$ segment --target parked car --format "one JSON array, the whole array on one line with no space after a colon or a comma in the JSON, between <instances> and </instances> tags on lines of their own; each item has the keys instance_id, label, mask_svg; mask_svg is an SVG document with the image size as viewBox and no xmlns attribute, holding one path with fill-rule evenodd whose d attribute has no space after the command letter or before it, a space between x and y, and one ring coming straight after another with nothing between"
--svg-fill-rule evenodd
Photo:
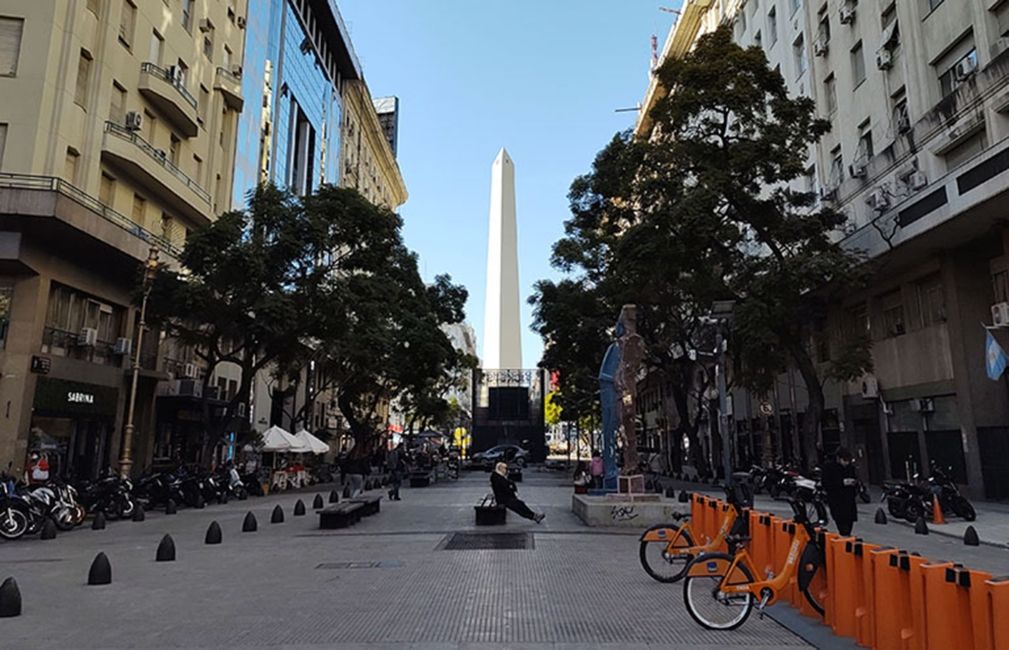
<instances>
[{"instance_id":1,"label":"parked car","mask_svg":"<svg viewBox=\"0 0 1009 650\"><path fill-rule=\"evenodd\" d=\"M518 445L510 444L498 445L487 450L473 454L471 458L473 463L486 469L492 469L497 462L504 462L515 465L519 467L523 467L527 464L529 452Z\"/></svg>"}]
</instances>

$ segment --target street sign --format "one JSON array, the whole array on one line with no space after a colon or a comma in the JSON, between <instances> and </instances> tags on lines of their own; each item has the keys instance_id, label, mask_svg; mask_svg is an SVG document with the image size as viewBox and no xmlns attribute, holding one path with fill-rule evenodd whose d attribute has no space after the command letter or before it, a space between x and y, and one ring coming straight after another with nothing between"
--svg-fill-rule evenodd
<instances>
[{"instance_id":1,"label":"street sign","mask_svg":"<svg viewBox=\"0 0 1009 650\"><path fill-rule=\"evenodd\" d=\"M51 367L51 359L47 357L37 356L33 356L31 359L31 372L41 374L49 374Z\"/></svg>"},{"instance_id":2,"label":"street sign","mask_svg":"<svg viewBox=\"0 0 1009 650\"><path fill-rule=\"evenodd\" d=\"M760 413L764 416L772 416L774 412L773 406L770 402L762 401L759 406Z\"/></svg>"}]
</instances>

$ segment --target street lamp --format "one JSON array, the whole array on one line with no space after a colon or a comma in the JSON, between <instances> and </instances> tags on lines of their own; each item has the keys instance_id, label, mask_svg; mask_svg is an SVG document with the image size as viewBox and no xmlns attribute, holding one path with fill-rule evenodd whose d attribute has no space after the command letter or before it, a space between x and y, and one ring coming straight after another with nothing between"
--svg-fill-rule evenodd
<instances>
[{"instance_id":1,"label":"street lamp","mask_svg":"<svg viewBox=\"0 0 1009 650\"><path fill-rule=\"evenodd\" d=\"M135 428L134 421L136 397L140 366L140 357L144 332L146 328L146 310L147 304L159 266L159 250L155 247L151 247L144 266L143 287L143 294L139 318L139 325L137 337L137 343L133 356L131 384L127 415L127 420L124 430L123 444L120 459L120 474L122 478L128 478L133 462L132 453L133 437Z\"/></svg>"}]
</instances>

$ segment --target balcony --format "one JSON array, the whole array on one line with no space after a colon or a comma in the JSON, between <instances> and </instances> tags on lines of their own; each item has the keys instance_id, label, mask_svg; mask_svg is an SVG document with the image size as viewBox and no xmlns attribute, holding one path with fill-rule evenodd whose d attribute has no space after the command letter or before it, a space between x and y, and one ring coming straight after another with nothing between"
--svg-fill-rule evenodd
<instances>
[{"instance_id":1,"label":"balcony","mask_svg":"<svg viewBox=\"0 0 1009 650\"><path fill-rule=\"evenodd\" d=\"M213 216L210 194L171 162L164 151L155 148L136 132L125 128L113 122L105 122L102 157L108 164L125 172L138 183L157 195L160 200L191 220L199 224L209 223Z\"/></svg>"},{"instance_id":2,"label":"balcony","mask_svg":"<svg viewBox=\"0 0 1009 650\"><path fill-rule=\"evenodd\" d=\"M187 91L180 79L173 77L171 72L152 63L146 62L141 65L138 91L174 124L178 132L187 138L196 136L198 132L198 121L197 100Z\"/></svg>"},{"instance_id":3,"label":"balcony","mask_svg":"<svg viewBox=\"0 0 1009 650\"><path fill-rule=\"evenodd\" d=\"M244 104L244 100L242 94L242 81L239 75L223 67L217 67L215 79L214 89L221 92L228 107L236 111L241 111Z\"/></svg>"}]
</instances>

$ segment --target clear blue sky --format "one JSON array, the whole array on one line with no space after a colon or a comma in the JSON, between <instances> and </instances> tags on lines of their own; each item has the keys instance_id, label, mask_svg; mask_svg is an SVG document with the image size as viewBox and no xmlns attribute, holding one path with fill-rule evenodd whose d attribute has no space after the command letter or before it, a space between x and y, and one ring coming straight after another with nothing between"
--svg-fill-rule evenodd
<instances>
[{"instance_id":1,"label":"clear blue sky","mask_svg":"<svg viewBox=\"0 0 1009 650\"><path fill-rule=\"evenodd\" d=\"M481 346L491 163L504 145L515 162L524 366L535 367L542 353L542 341L529 328L532 313L525 301L537 279L558 276L549 264L550 247L561 235L564 220L568 217L567 190L574 177L588 170L596 152L616 133L633 125L635 113L615 113L614 109L636 106L647 88L652 33L658 36L660 49L675 16L659 10L660 5L679 7L677 0L337 0L373 96L395 95L400 98L399 163L411 197L402 209L407 244L419 254L425 280L446 272L469 289L467 319L475 328Z\"/></svg>"}]
</instances>

